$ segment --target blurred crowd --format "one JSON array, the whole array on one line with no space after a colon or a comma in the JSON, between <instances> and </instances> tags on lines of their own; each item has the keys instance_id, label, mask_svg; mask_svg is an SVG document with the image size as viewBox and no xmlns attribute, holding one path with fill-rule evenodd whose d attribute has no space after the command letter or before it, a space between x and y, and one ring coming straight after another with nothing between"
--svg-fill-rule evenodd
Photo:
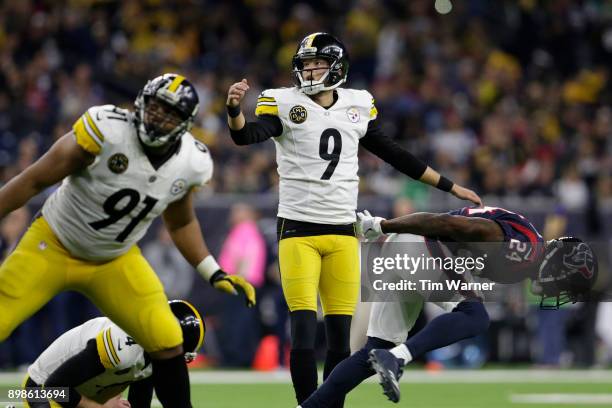
<instances>
[{"instance_id":1,"label":"blurred crowd","mask_svg":"<svg viewBox=\"0 0 612 408\"><path fill-rule=\"evenodd\" d=\"M226 128L224 106L228 85L245 77L252 87L243 108L251 118L257 93L268 87L290 86L290 60L300 39L309 32L330 31L346 42L351 60L348 86L368 89L373 93L385 131L449 177L477 189L482 195L556 197L568 211L612 201L612 119L609 63L612 55L612 3L603 0L515 1L453 1L454 10L444 16L436 13L433 0L375 0L289 2L274 0L177 0L170 2L155 0L114 1L106 0L4 0L0 7L0 180L6 180L34 160L92 104L112 103L129 107L145 80L167 70L183 73L197 86L202 106L194 133L211 146L216 165L212 188L217 192L274 192L277 183L272 142L248 149L233 147ZM426 204L429 194L366 152L361 163L362 191L394 196L403 195Z\"/></svg>"}]
</instances>

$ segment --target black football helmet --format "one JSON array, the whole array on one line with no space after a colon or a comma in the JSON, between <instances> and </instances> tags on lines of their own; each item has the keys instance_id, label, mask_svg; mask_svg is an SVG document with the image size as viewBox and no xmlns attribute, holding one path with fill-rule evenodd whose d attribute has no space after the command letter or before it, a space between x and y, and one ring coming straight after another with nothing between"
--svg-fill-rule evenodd
<instances>
[{"instance_id":1,"label":"black football helmet","mask_svg":"<svg viewBox=\"0 0 612 408\"><path fill-rule=\"evenodd\" d=\"M159 147L177 142L184 133L191 129L199 106L199 100L195 87L181 75L172 73L166 73L147 82L143 89L139 93L135 102L135 119L138 136L144 145L151 147ZM167 107L165 115L151 108L152 100Z\"/></svg>"},{"instance_id":2,"label":"black football helmet","mask_svg":"<svg viewBox=\"0 0 612 408\"><path fill-rule=\"evenodd\" d=\"M183 348L185 352L185 359L188 363L194 360L204 340L206 328L205 329L205 324L195 307L186 301L182 300L171 300L169 303L171 310L178 320L182 329L183 337Z\"/></svg>"},{"instance_id":3,"label":"black football helmet","mask_svg":"<svg viewBox=\"0 0 612 408\"><path fill-rule=\"evenodd\" d=\"M349 59L347 51L342 42L330 34L319 32L306 36L300 43L292 60L292 75L296 86L303 92L308 95L313 95L322 91L334 89L346 82L349 66ZM303 76L304 68L304 59L321 58L329 61L329 70L318 80L305 80Z\"/></svg>"},{"instance_id":4,"label":"black football helmet","mask_svg":"<svg viewBox=\"0 0 612 408\"><path fill-rule=\"evenodd\" d=\"M571 237L562 237L547 242L544 258L539 268L538 276L534 284L541 297L540 307L544 309L556 309L560 306L567 303L588 300L588 296L597 278L598 266L596 255L590 246L579 238Z\"/></svg>"}]
</instances>

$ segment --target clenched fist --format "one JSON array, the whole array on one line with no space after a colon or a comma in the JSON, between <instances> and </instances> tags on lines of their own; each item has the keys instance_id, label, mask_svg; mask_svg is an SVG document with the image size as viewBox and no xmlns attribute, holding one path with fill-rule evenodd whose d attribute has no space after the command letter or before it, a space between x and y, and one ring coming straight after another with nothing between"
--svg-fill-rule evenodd
<instances>
[{"instance_id":1,"label":"clenched fist","mask_svg":"<svg viewBox=\"0 0 612 408\"><path fill-rule=\"evenodd\" d=\"M235 83L231 85L228 91L228 96L226 102L227 106L234 107L239 107L240 103L249 89L248 81L244 78L239 82Z\"/></svg>"}]
</instances>

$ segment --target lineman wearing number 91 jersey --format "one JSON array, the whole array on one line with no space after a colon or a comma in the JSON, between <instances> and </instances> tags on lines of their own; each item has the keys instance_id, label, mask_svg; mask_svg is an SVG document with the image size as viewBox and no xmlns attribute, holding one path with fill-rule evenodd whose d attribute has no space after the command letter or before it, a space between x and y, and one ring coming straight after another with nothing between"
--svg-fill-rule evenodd
<instances>
[{"instance_id":1,"label":"lineman wearing number 91 jersey","mask_svg":"<svg viewBox=\"0 0 612 408\"><path fill-rule=\"evenodd\" d=\"M136 245L154 219L161 215L173 241L186 259L219 290L235 294L237 288L245 292L249 304L254 304L254 289L241 278L224 274L208 251L192 205L192 191L208 181L212 174L212 161L206 147L188 133L198 109L198 97L195 89L182 75L166 74L147 82L136 100L134 113L109 105L89 108L75 123L72 131L60 138L45 155L0 189L0 218L27 203L29 199L47 187L63 180L62 184L44 204L41 215L31 225L12 253L0 267L0 341L6 338L14 328L62 290L71 289L83 293L107 316L133 338L151 356L157 395L164 406L190 407L189 380L183 357L181 329L168 305L161 283Z\"/></svg>"},{"instance_id":2,"label":"lineman wearing number 91 jersey","mask_svg":"<svg viewBox=\"0 0 612 408\"><path fill-rule=\"evenodd\" d=\"M77 395L81 397L79 404L85 406L100 404L106 408L127 407L141 408L150 407L153 391L151 358L135 340L105 316L87 321L83 324L68 331L55 340L36 360L29 368L24 384L26 388L53 387L66 387L71 399L75 399ZM169 302L172 311L180 325L184 340L185 362L191 362L204 341L205 330L204 323L198 311L188 302L181 300L174 300ZM47 407L72 406L68 403L51 401ZM128 400L122 400L119 395L129 386ZM26 401L33 407L39 405L30 401Z\"/></svg>"},{"instance_id":3,"label":"lineman wearing number 91 jersey","mask_svg":"<svg viewBox=\"0 0 612 408\"><path fill-rule=\"evenodd\" d=\"M240 109L240 102L249 88L246 79L232 85L227 93L228 122L233 140L238 145L257 143L272 138L276 146L280 188L278 217L279 263L283 289L291 314L292 345L290 357L290 369L298 403L304 400L317 388L317 375L314 354L317 302L319 292L325 318L328 347L324 370L325 378L337 363L349 355L349 333L351 318L358 298L359 282L359 266L358 244L354 227L358 188L358 148L360 144L408 176L479 204L480 200L476 194L442 177L383 133L378 122L378 112L371 94L367 91L339 88L347 79L349 64L347 50L339 40L327 33L312 33L302 40L293 59L294 87L266 90L259 96L256 111L257 121L247 123Z\"/></svg>"}]
</instances>

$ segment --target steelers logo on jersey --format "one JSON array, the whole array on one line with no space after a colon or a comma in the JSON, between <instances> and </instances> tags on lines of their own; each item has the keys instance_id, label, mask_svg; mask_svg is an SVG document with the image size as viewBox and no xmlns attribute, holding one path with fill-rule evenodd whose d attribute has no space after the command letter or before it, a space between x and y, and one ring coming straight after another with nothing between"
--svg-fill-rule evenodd
<instances>
[{"instance_id":1,"label":"steelers logo on jersey","mask_svg":"<svg viewBox=\"0 0 612 408\"><path fill-rule=\"evenodd\" d=\"M357 123L360 119L360 115L359 110L355 107L354 106L347 109L346 113L349 120L353 123Z\"/></svg>"},{"instance_id":2,"label":"steelers logo on jersey","mask_svg":"<svg viewBox=\"0 0 612 408\"><path fill-rule=\"evenodd\" d=\"M290 109L289 113L289 117L292 122L298 124L300 124L306 121L307 117L307 113L306 108L300 105L295 105Z\"/></svg>"},{"instance_id":3,"label":"steelers logo on jersey","mask_svg":"<svg viewBox=\"0 0 612 408\"><path fill-rule=\"evenodd\" d=\"M111 156L108 160L108 166L111 171L116 174L120 174L126 171L128 167L129 160L125 154L121 153L116 153Z\"/></svg>"},{"instance_id":4,"label":"steelers logo on jersey","mask_svg":"<svg viewBox=\"0 0 612 408\"><path fill-rule=\"evenodd\" d=\"M171 189L171 195L175 195L179 194L185 190L187 184L185 180L183 179L178 179L172 184Z\"/></svg>"}]
</instances>

